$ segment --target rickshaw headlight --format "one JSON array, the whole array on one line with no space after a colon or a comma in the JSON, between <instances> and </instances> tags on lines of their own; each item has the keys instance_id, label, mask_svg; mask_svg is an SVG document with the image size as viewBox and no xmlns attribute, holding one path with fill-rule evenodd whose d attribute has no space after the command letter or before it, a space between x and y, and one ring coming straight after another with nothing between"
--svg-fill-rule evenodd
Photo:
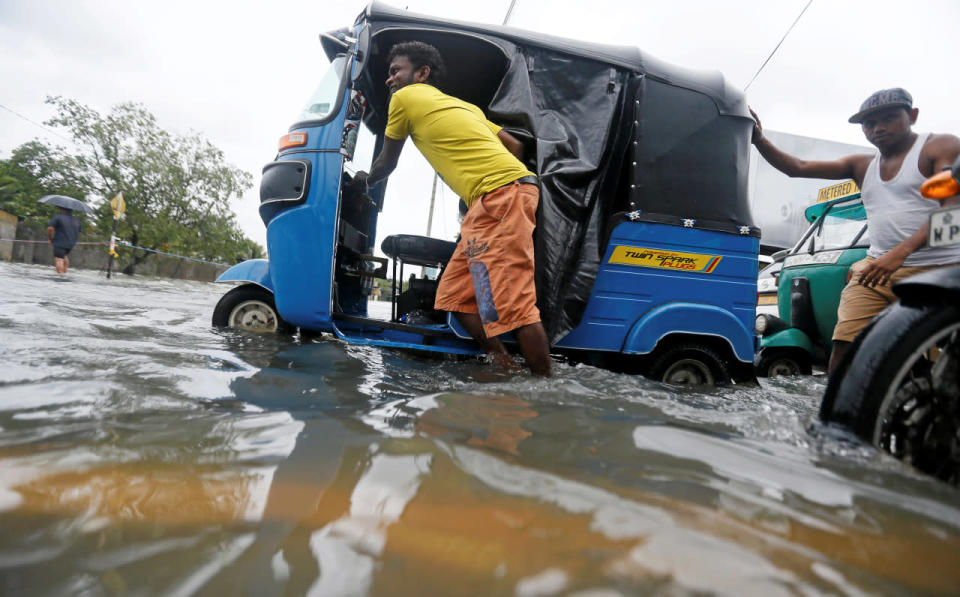
<instances>
[{"instance_id":1,"label":"rickshaw headlight","mask_svg":"<svg viewBox=\"0 0 960 597\"><path fill-rule=\"evenodd\" d=\"M756 316L755 325L755 329L756 333L762 336L766 330L768 326L767 318L764 314L760 314Z\"/></svg>"}]
</instances>

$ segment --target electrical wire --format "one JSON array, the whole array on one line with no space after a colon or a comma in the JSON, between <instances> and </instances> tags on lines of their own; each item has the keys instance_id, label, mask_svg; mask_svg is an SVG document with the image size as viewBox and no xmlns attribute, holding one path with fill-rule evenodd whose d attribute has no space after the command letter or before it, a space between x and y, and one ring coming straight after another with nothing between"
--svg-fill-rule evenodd
<instances>
[{"instance_id":1,"label":"electrical wire","mask_svg":"<svg viewBox=\"0 0 960 597\"><path fill-rule=\"evenodd\" d=\"M512 0L509 6L503 21L501 25L505 26L507 25L516 4L517 0Z\"/></svg>"},{"instance_id":2,"label":"electrical wire","mask_svg":"<svg viewBox=\"0 0 960 597\"><path fill-rule=\"evenodd\" d=\"M811 4L813 0L809 0L778 43L751 79L749 83L744 87L744 92L746 92L760 73L771 59L799 21Z\"/></svg>"},{"instance_id":3,"label":"electrical wire","mask_svg":"<svg viewBox=\"0 0 960 597\"><path fill-rule=\"evenodd\" d=\"M34 121L29 118L22 115L8 107L4 105L0 104L0 108L4 109L18 117L40 128L53 135L71 143L75 143L72 139L65 137L41 124Z\"/></svg>"}]
</instances>

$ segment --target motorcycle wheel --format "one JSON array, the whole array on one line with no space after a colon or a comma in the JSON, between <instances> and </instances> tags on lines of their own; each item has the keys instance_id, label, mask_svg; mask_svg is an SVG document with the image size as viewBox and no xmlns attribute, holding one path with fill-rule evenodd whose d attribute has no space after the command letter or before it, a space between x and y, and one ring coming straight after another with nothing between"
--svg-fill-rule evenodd
<instances>
[{"instance_id":1,"label":"motorcycle wheel","mask_svg":"<svg viewBox=\"0 0 960 597\"><path fill-rule=\"evenodd\" d=\"M951 304L907 305L901 303L893 306L867 331L837 388L827 412L820 414L826 421L844 424L865 440L926 473L953 484L960 483L960 350L960 307Z\"/></svg>"},{"instance_id":2,"label":"motorcycle wheel","mask_svg":"<svg viewBox=\"0 0 960 597\"><path fill-rule=\"evenodd\" d=\"M246 284L232 289L223 296L217 304L213 312L212 323L215 327L228 327L244 331L258 333L289 333L293 331L291 326L281 318L276 308L272 293L261 287L253 284Z\"/></svg>"}]
</instances>

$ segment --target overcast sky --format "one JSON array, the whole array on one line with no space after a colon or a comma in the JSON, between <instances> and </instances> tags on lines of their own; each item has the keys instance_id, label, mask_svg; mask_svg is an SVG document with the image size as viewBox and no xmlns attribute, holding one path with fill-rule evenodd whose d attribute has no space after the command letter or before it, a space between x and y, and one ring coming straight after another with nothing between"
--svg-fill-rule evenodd
<instances>
[{"instance_id":1,"label":"overcast sky","mask_svg":"<svg viewBox=\"0 0 960 597\"><path fill-rule=\"evenodd\" d=\"M328 64L318 41L319 32L351 24L365 2L330 0L260 2L177 0L0 0L0 106L0 159L9 157L11 149L35 137L66 143L8 110L40 124L54 114L43 101L47 95L64 95L105 112L122 101L139 101L158 117L161 127L180 133L199 132L224 151L229 162L254 174L255 186L234 206L243 230L252 238L265 245L265 231L257 213L260 168L275 157L277 139L285 133ZM865 143L858 126L845 122L868 94L881 87L902 86L912 92L920 114L917 130L960 133L960 105L956 78L957 32L960 27L960 0L816 0L748 91L747 98L769 129L857 144ZM808 0L672 0L664 3L639 0L518 0L510 22L515 27L596 42L637 46L656 57L687 67L720 70L734 86L743 89ZM398 172L391 178L379 237L398 232L424 234L432 174L412 145L407 144ZM423 14L488 23L501 23L510 1L400 0L390 4ZM456 198L448 191L441 196L433 235L449 239L456 234Z\"/></svg>"}]
</instances>

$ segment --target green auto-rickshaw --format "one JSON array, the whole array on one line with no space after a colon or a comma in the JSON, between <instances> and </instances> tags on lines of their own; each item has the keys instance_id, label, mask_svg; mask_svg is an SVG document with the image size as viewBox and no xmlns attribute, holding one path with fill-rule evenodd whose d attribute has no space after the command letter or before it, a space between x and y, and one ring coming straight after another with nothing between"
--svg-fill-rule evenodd
<instances>
[{"instance_id":1,"label":"green auto-rickshaw","mask_svg":"<svg viewBox=\"0 0 960 597\"><path fill-rule=\"evenodd\" d=\"M837 321L837 311L840 295L847 282L850 265L865 257L869 242L865 211L858 192L852 195L812 205L805 210L805 217L811 224L794 247L775 254L774 259L783 263L777 279L777 309L779 316L759 314L756 321L756 331L762 338L755 361L758 376L810 374L814 366L825 367L832 347L832 333Z\"/></svg>"}]
</instances>

